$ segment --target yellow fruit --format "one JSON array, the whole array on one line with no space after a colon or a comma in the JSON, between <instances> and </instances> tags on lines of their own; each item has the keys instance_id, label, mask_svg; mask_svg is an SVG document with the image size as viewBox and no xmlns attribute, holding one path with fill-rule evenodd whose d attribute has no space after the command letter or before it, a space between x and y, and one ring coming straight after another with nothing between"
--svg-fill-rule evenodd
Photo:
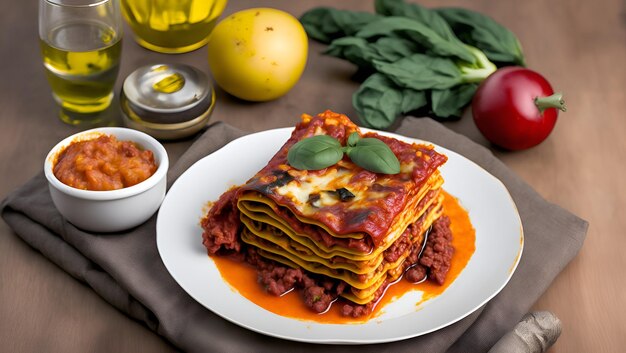
<instances>
[{"instance_id":1,"label":"yellow fruit","mask_svg":"<svg viewBox=\"0 0 626 353\"><path fill-rule=\"evenodd\" d=\"M222 20L215 28L208 43L208 62L215 81L222 89L239 98L251 101L265 101L275 99L285 94L296 84L305 68L308 50L308 42L306 34L300 22L290 14L279 10L268 8L252 8L235 13Z\"/></svg>"}]
</instances>

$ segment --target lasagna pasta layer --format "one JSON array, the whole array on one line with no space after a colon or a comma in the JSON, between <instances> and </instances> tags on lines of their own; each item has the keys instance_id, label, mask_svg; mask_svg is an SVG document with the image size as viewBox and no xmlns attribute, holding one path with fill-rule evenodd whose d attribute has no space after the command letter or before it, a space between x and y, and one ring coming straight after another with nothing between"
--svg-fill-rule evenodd
<instances>
[{"instance_id":1,"label":"lasagna pasta layer","mask_svg":"<svg viewBox=\"0 0 626 353\"><path fill-rule=\"evenodd\" d=\"M365 304L372 300L379 288L383 285L397 280L407 268L414 264L405 262L406 258L416 249L421 249L424 242L425 234L435 220L441 216L442 212L441 206L443 195L438 195L433 203L417 222L411 225L414 229L406 232L406 237L398 240L401 244L400 251L393 255L393 261L387 261L387 257L383 258L380 264L365 275L358 275L348 270L330 267L326 264L315 261L308 261L303 256L295 254L284 248L288 244L284 240L286 236L276 229L270 230L265 227L260 231L256 229L254 231L247 227L242 232L242 240L249 245L256 247L258 253L262 256L294 268L300 267L311 273L330 277L344 282L349 285L349 289L342 293L344 297L358 304ZM283 241L275 242L267 239L282 238ZM274 234L267 238L267 234Z\"/></svg>"},{"instance_id":2,"label":"lasagna pasta layer","mask_svg":"<svg viewBox=\"0 0 626 353\"><path fill-rule=\"evenodd\" d=\"M288 253L292 256L300 258L302 261L316 265L323 266L332 270L343 270L348 271L355 275L370 275L380 266L383 261L385 253L389 247L385 249L381 249L376 257L369 259L367 258L363 259L350 254L346 257L341 254L330 255L324 252L320 257L320 249L316 247L315 243L301 241L307 238L303 235L298 235L291 229L276 221L273 217L266 214L261 215L250 213L246 210L241 212L241 220L245 227L243 230L247 232L247 237L242 237L243 242L252 243L256 242L252 237L257 237L263 239L262 243L268 242ZM422 207L424 211L434 203L438 205L441 201L440 197L430 198ZM424 215L421 212L415 222Z\"/></svg>"},{"instance_id":3,"label":"lasagna pasta layer","mask_svg":"<svg viewBox=\"0 0 626 353\"><path fill-rule=\"evenodd\" d=\"M341 237L333 233L321 223L315 220L310 220L296 215L287 208L282 208L271 199L257 192L242 192L238 199L237 206L242 215L242 222L247 225L252 220L259 222L266 222L276 228L280 229L294 241L309 249L317 256L328 259L339 256L354 260L364 261L369 260L379 261L381 253L385 250L399 237L409 224L414 222L426 209L443 183L443 180L438 172L433 174L427 183L419 190L413 194L404 212L398 215L395 225L389 232L382 244L371 251L363 252L357 249L368 249L370 244L354 246L354 243L363 243L367 241L364 234L352 233L349 238Z\"/></svg>"}]
</instances>

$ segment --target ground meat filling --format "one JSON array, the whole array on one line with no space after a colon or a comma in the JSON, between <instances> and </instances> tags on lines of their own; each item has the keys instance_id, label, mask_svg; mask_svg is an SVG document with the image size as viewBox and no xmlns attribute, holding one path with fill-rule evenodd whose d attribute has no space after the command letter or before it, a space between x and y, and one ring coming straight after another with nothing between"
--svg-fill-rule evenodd
<instances>
[{"instance_id":1,"label":"ground meat filling","mask_svg":"<svg viewBox=\"0 0 626 353\"><path fill-rule=\"evenodd\" d=\"M238 260L245 261L257 269L258 281L269 294L280 296L294 289L299 290L304 303L315 312L322 313L328 310L331 304L337 300L344 291L350 290L350 286L342 281L310 273L299 268L293 268L260 256L255 248L241 242L239 235L240 228L239 215L236 205L236 189L233 189L223 195L213 206L207 217L202 222L203 232L203 243L210 254L229 255ZM414 283L429 280L442 285L449 270L454 249L451 244L452 236L450 229L450 219L446 216L442 216L433 223L423 250L421 244L412 248L410 254L401 266L404 273L404 279ZM374 299L363 306L341 298L341 312L344 316L356 318L369 315L389 284L385 282L374 294ZM397 254L401 254L409 245L408 238L416 231L410 226L397 243L392 245L395 251L386 252L387 260L395 260Z\"/></svg>"},{"instance_id":2,"label":"ground meat filling","mask_svg":"<svg viewBox=\"0 0 626 353\"><path fill-rule=\"evenodd\" d=\"M307 307L318 313L326 311L334 300L344 291L347 286L344 282L328 279L323 279L304 271L300 268L295 269L271 260L266 259L259 255L254 247L246 246L245 250L246 254L245 261L257 269L258 281L268 293L276 296L280 296L294 289L301 289L302 298Z\"/></svg>"},{"instance_id":3,"label":"ground meat filling","mask_svg":"<svg viewBox=\"0 0 626 353\"><path fill-rule=\"evenodd\" d=\"M239 253L241 249L241 242L239 236L239 232L241 225L239 211L237 207L237 196L238 188L233 188L222 195L211 208L207 216L200 222L203 229L203 244L211 255L217 254L219 251L223 254L234 253Z\"/></svg>"},{"instance_id":4,"label":"ground meat filling","mask_svg":"<svg viewBox=\"0 0 626 353\"><path fill-rule=\"evenodd\" d=\"M257 269L259 283L269 294L280 296L294 289L299 290L305 305L315 312L322 313L328 310L331 304L337 300L344 291L350 290L350 286L344 282L310 273L299 268L293 268L260 256L254 247L246 245L231 237L232 229L220 229L214 240L205 241L205 246L216 251L216 247L221 247L229 249L240 248L244 257L240 260L245 261ZM402 265L404 271L404 279L414 283L430 280L442 285L449 268L454 250L451 244L452 240L452 233L450 229L450 219L445 215L435 221L427 237L426 245L423 250L419 244L412 249L410 254ZM374 300L364 305L357 304L341 298L341 315L356 318L369 315L389 284L385 282L374 294ZM224 201L219 205L223 208L228 207L229 202ZM398 248L404 248L404 244L398 244ZM217 217L221 212L215 212ZM213 237L206 235L209 240Z\"/></svg>"},{"instance_id":5,"label":"ground meat filling","mask_svg":"<svg viewBox=\"0 0 626 353\"><path fill-rule=\"evenodd\" d=\"M425 246L424 250L419 260L419 265L428 269L428 278L440 285L442 285L449 270L454 250L451 244L452 240L452 233L450 230L450 219L446 216L442 216L434 224Z\"/></svg>"}]
</instances>

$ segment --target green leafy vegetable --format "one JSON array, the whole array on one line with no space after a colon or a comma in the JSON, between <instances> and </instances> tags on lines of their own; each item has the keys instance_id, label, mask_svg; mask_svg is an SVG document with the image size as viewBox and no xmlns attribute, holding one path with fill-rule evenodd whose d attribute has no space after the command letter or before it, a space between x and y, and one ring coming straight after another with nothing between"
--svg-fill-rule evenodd
<instances>
[{"instance_id":1,"label":"green leafy vegetable","mask_svg":"<svg viewBox=\"0 0 626 353\"><path fill-rule=\"evenodd\" d=\"M364 25L373 21L380 16L366 12L358 12L343 10L339 10L323 7L310 10L299 19L305 29L309 37L323 43L330 43L332 40L346 36L351 36L361 29Z\"/></svg>"},{"instance_id":2,"label":"green leafy vegetable","mask_svg":"<svg viewBox=\"0 0 626 353\"><path fill-rule=\"evenodd\" d=\"M288 153L288 158L289 164L295 168L305 170L319 170L334 165L342 158L343 154L341 150L341 144L335 139L327 135L316 135L302 140L291 147Z\"/></svg>"},{"instance_id":3,"label":"green leafy vegetable","mask_svg":"<svg viewBox=\"0 0 626 353\"><path fill-rule=\"evenodd\" d=\"M385 75L400 87L409 88L417 90L432 89L445 89L456 85L462 83L462 76L460 71L453 61L447 58L434 57L423 54L414 54L406 58L401 59L393 63L389 63L374 61L374 65L377 71Z\"/></svg>"},{"instance_id":4,"label":"green leafy vegetable","mask_svg":"<svg viewBox=\"0 0 626 353\"><path fill-rule=\"evenodd\" d=\"M452 40L448 38L444 38L425 24L415 21L405 17L393 16L381 18L367 24L355 34L359 37L368 39L383 36L393 36L397 33L403 34L412 40L422 45L429 51L438 55L449 57L454 57L472 63L475 59L471 53L457 40Z\"/></svg>"},{"instance_id":5,"label":"green leafy vegetable","mask_svg":"<svg viewBox=\"0 0 626 353\"><path fill-rule=\"evenodd\" d=\"M362 38L352 37L344 37L333 41L329 46L325 52L325 54L331 55L340 58L344 59L356 65L361 68L373 68L372 62L375 60L385 59L379 55L368 41Z\"/></svg>"},{"instance_id":6,"label":"green leafy vegetable","mask_svg":"<svg viewBox=\"0 0 626 353\"><path fill-rule=\"evenodd\" d=\"M326 54L347 60L361 68L370 69L374 68L373 62L376 60L390 63L412 54L417 50L417 45L409 40L395 37L382 37L374 42L370 42L363 38L355 37L344 37L335 40L331 43L325 52Z\"/></svg>"},{"instance_id":7,"label":"green leafy vegetable","mask_svg":"<svg viewBox=\"0 0 626 353\"><path fill-rule=\"evenodd\" d=\"M354 163L367 170L378 173L392 174L396 174L400 172L400 164L396 156L384 142L375 138L361 138L357 132L353 132L348 138L346 147L342 147L339 141L327 135L318 135L303 139L291 147L288 153L288 163L295 168L305 170L317 170L329 167L341 160L345 152Z\"/></svg>"},{"instance_id":8,"label":"green leafy vegetable","mask_svg":"<svg viewBox=\"0 0 626 353\"><path fill-rule=\"evenodd\" d=\"M377 73L370 76L352 96L353 105L365 126L381 129L390 126L399 114L406 113L421 108L427 104L425 92L408 89L403 89L399 87L392 81L382 74Z\"/></svg>"},{"instance_id":9,"label":"green leafy vegetable","mask_svg":"<svg viewBox=\"0 0 626 353\"><path fill-rule=\"evenodd\" d=\"M361 73L371 74L353 95L352 102L363 125L381 129L389 128L400 115L427 107L434 116L441 119L460 116L464 107L470 102L478 84L494 72L497 68L494 62L501 65L524 65L524 59L520 44L514 34L487 16L467 9L447 8L429 9L414 3L407 3L403 0L374 0L375 14L325 8L314 9L304 14L301 19L308 34L312 38L329 44L326 54L350 61L359 67Z\"/></svg>"},{"instance_id":10,"label":"green leafy vegetable","mask_svg":"<svg viewBox=\"0 0 626 353\"><path fill-rule=\"evenodd\" d=\"M403 89L402 92L403 96L402 101L400 108L401 108L400 112L404 114L414 111L421 108L427 104L426 95L424 91L421 91L409 89Z\"/></svg>"},{"instance_id":11,"label":"green leafy vegetable","mask_svg":"<svg viewBox=\"0 0 626 353\"><path fill-rule=\"evenodd\" d=\"M521 46L517 38L512 32L489 17L479 13L465 9L459 8L440 8L435 10L449 25L459 39L466 43L482 50L489 59L495 62L513 64L525 66L524 58Z\"/></svg>"},{"instance_id":12,"label":"green leafy vegetable","mask_svg":"<svg viewBox=\"0 0 626 353\"><path fill-rule=\"evenodd\" d=\"M380 57L379 61L393 62L417 52L420 48L418 44L406 39L394 37L381 37L376 42L371 44L374 50Z\"/></svg>"},{"instance_id":13,"label":"green leafy vegetable","mask_svg":"<svg viewBox=\"0 0 626 353\"><path fill-rule=\"evenodd\" d=\"M365 126L377 128L384 128L390 126L400 113L400 108L403 98L401 91L396 85L383 74L376 73L370 76L353 95L352 100L354 107Z\"/></svg>"},{"instance_id":14,"label":"green leafy vegetable","mask_svg":"<svg viewBox=\"0 0 626 353\"><path fill-rule=\"evenodd\" d=\"M377 14L388 16L402 16L414 20L427 26L445 40L455 43L457 45L462 45L462 43L456 36L446 21L436 12L414 3L409 4L404 2L403 0L375 0L375 10Z\"/></svg>"},{"instance_id":15,"label":"green leafy vegetable","mask_svg":"<svg viewBox=\"0 0 626 353\"><path fill-rule=\"evenodd\" d=\"M484 53L476 48L467 45L468 50L470 50L477 59L474 64L460 63L458 65L460 71L463 77L463 83L477 83L481 82L498 69L487 57L486 57Z\"/></svg>"},{"instance_id":16,"label":"green leafy vegetable","mask_svg":"<svg viewBox=\"0 0 626 353\"><path fill-rule=\"evenodd\" d=\"M479 84L467 84L441 90L431 90L431 104L433 112L438 116L443 117L460 117L462 113L462 108L466 106L471 100Z\"/></svg>"}]
</instances>

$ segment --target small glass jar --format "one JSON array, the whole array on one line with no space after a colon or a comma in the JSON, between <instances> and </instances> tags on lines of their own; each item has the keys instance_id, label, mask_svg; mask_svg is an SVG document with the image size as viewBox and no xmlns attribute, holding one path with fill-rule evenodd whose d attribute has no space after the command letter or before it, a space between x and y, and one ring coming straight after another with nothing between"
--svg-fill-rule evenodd
<instances>
[{"instance_id":1,"label":"small glass jar","mask_svg":"<svg viewBox=\"0 0 626 353\"><path fill-rule=\"evenodd\" d=\"M133 32L136 41L145 48L162 53L182 53L192 51L206 44L210 34L227 3L227 0L177 0L173 1L167 0L121 0L123 13Z\"/></svg>"},{"instance_id":2,"label":"small glass jar","mask_svg":"<svg viewBox=\"0 0 626 353\"><path fill-rule=\"evenodd\" d=\"M129 127L145 132L158 139L165 140L179 139L193 135L205 127L209 120L215 104L215 92L206 74L191 66L182 64L161 64L141 67L134 71L125 79L120 97L120 101L124 123Z\"/></svg>"}]
</instances>

